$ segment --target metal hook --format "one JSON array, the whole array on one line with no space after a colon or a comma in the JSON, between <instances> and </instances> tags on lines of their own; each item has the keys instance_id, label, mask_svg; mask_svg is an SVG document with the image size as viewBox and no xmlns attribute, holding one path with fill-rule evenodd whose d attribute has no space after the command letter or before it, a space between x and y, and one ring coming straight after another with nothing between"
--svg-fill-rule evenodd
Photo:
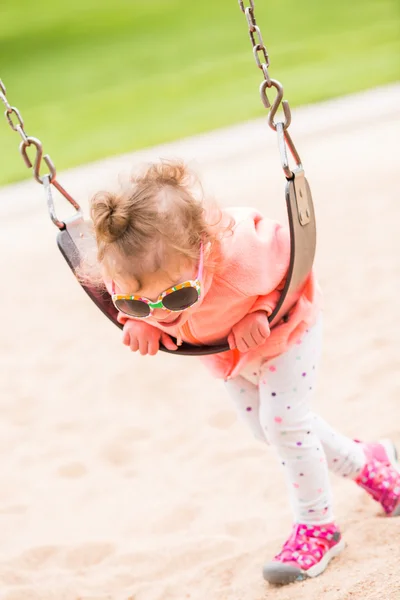
<instances>
[{"instance_id":1,"label":"metal hook","mask_svg":"<svg viewBox=\"0 0 400 600\"><path fill-rule=\"evenodd\" d=\"M53 163L48 155L43 156L43 147L40 141L36 138L30 136L26 138L28 139L22 141L19 148L22 156L28 168L32 168L32 163L28 156L27 151L27 147L33 145L36 149L36 154L33 167L34 175L35 179L40 183L43 184L42 177L40 174L41 163L43 159L49 169L50 180L52 183L56 176L56 171L55 167Z\"/></svg>"},{"instance_id":2,"label":"metal hook","mask_svg":"<svg viewBox=\"0 0 400 600\"><path fill-rule=\"evenodd\" d=\"M291 122L291 113L288 101L282 101L284 92L283 86L276 80L272 79L270 84L277 89L277 95L268 116L268 122L271 128L276 132L276 125L274 121L274 118L281 104L282 106L285 118L283 125L285 130L288 128Z\"/></svg>"},{"instance_id":3,"label":"metal hook","mask_svg":"<svg viewBox=\"0 0 400 600\"><path fill-rule=\"evenodd\" d=\"M56 168L49 155L47 154L43 156L43 159L49 169L50 173L49 172L50 178L50 182L54 184L56 177ZM38 172L38 176L40 180L40 176ZM35 176L36 178L36 174L35 172Z\"/></svg>"},{"instance_id":4,"label":"metal hook","mask_svg":"<svg viewBox=\"0 0 400 600\"><path fill-rule=\"evenodd\" d=\"M34 145L36 149L35 166L37 163L40 165L42 157L43 152L43 148L41 142L36 138L30 136L25 140L20 143L19 149L25 163L28 168L32 168L32 163L27 154L26 150L29 145Z\"/></svg>"},{"instance_id":5,"label":"metal hook","mask_svg":"<svg viewBox=\"0 0 400 600\"><path fill-rule=\"evenodd\" d=\"M260 91L261 99L263 103L264 107L268 109L271 108L271 104L269 100L266 92L267 88L269 88L274 84L275 80L271 79L264 79L260 85ZM279 87L275 86L277 90L277 96L274 103L278 102L278 106L283 98L283 87L281 93Z\"/></svg>"},{"instance_id":6,"label":"metal hook","mask_svg":"<svg viewBox=\"0 0 400 600\"><path fill-rule=\"evenodd\" d=\"M285 119L283 123L285 131L290 126L291 120L291 113L288 101L283 101L284 90L282 84L278 81L274 79L262 81L260 88L261 99L266 109L271 108L268 116L268 122L271 128L276 132L276 123L274 122L274 118L281 104L284 112ZM266 88L276 87L277 95L271 107L269 100L266 93Z\"/></svg>"},{"instance_id":7,"label":"metal hook","mask_svg":"<svg viewBox=\"0 0 400 600\"><path fill-rule=\"evenodd\" d=\"M45 179L59 191L77 211L80 211L80 206L58 181L56 179L56 168L49 155L43 155L43 148L41 142L36 138L30 136L25 140L22 141L19 148L22 156L28 168L32 168L32 163L27 154L27 147L33 145L36 149L36 154L33 167L34 175L35 179L41 184L43 184ZM49 173L42 176L40 174L41 162L43 158L49 170ZM53 222L58 226L57 219L52 217Z\"/></svg>"},{"instance_id":8,"label":"metal hook","mask_svg":"<svg viewBox=\"0 0 400 600\"><path fill-rule=\"evenodd\" d=\"M288 101L287 102L286 100L282 102L282 106L285 118L285 119L283 123L284 130L287 130L291 123L291 112ZM274 117L277 111L278 107L277 106L274 112L274 104L268 116L268 121L271 128L275 131L276 131L276 126L277 124L273 121L273 117Z\"/></svg>"}]
</instances>

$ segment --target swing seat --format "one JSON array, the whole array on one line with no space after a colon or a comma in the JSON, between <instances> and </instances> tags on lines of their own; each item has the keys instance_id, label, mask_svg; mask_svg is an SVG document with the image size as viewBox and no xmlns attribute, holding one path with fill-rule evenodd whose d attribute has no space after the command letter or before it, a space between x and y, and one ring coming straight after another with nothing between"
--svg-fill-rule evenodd
<instances>
[{"instance_id":1,"label":"swing seat","mask_svg":"<svg viewBox=\"0 0 400 600\"><path fill-rule=\"evenodd\" d=\"M270 326L273 327L283 319L288 317L288 313L295 303L312 269L316 246L316 230L314 209L310 189L303 172L293 174L293 178L287 181L285 193L290 233L290 260L286 283L277 306L269 318ZM83 257L96 251L95 241L87 223L79 211L73 218L65 222L65 227L59 231L57 238L57 244L68 265L76 276ZM118 311L114 306L110 296L107 291L99 289L78 279L81 286L98 308L116 325L122 330L122 326L117 320ZM229 345L225 342L215 345L208 345L196 346L184 342L175 352L161 346L160 350L169 353L190 356L214 354L229 350Z\"/></svg>"},{"instance_id":2,"label":"swing seat","mask_svg":"<svg viewBox=\"0 0 400 600\"><path fill-rule=\"evenodd\" d=\"M57 244L63 256L73 273L77 276L77 270L81 263L83 257L88 252L93 252L95 249L95 242L86 222L81 213L77 213L71 220L65 223L65 228L59 231L57 238ZM123 326L117 320L118 312L113 303L109 294L106 290L100 290L94 286L77 279L81 286L97 307L101 310L104 315L118 327L122 330ZM169 350L163 346L159 348L166 353L193 356L220 353L228 349L226 343L213 346L209 345L205 346L196 346L183 342L181 346L175 351Z\"/></svg>"}]
</instances>

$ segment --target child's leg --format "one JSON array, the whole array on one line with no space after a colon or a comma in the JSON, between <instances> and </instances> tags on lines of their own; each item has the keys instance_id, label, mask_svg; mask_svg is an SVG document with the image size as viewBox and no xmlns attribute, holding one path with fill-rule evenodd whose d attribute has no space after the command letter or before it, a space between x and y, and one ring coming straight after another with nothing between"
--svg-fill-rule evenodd
<instances>
[{"instance_id":1,"label":"child's leg","mask_svg":"<svg viewBox=\"0 0 400 600\"><path fill-rule=\"evenodd\" d=\"M312 429L321 442L327 461L329 470L342 477L353 478L357 477L365 464L366 458L362 445L336 431L318 415L312 412ZM233 401L240 418L246 422L256 438L268 444L268 432L264 426L264 432L260 425L259 404L259 391L257 386L240 376L226 382L227 389Z\"/></svg>"},{"instance_id":2,"label":"child's leg","mask_svg":"<svg viewBox=\"0 0 400 600\"><path fill-rule=\"evenodd\" d=\"M320 440L326 456L329 470L340 476L354 478L358 475L365 463L366 459L362 445L336 431L318 415L312 412L312 429ZM266 429L261 429L259 411L259 392L258 387L243 377L240 376L226 382L227 389L234 403L239 416L247 423L256 438L268 443L268 433Z\"/></svg>"},{"instance_id":3,"label":"child's leg","mask_svg":"<svg viewBox=\"0 0 400 600\"><path fill-rule=\"evenodd\" d=\"M327 466L340 475L353 478L377 500L388 514L400 516L400 475L388 464L386 459L369 457L362 445L336 432L318 416L311 412L309 405L315 384L316 368L320 353L321 339L321 324L319 323L305 334L302 340L285 354L263 365L260 374L258 396L257 386L243 378L227 382L227 386L241 415L249 424L256 436L264 441L269 440L277 452L286 472L296 522L291 535L278 555L264 567L264 577L271 583L285 584L307 577L313 577L323 572L331 559L343 549L340 531L334 523Z\"/></svg>"},{"instance_id":4,"label":"child's leg","mask_svg":"<svg viewBox=\"0 0 400 600\"><path fill-rule=\"evenodd\" d=\"M260 394L260 420L262 428L268 432L268 436L282 463L285 472L291 498L295 522L291 534L278 555L264 566L263 573L265 580L275 584L285 584L321 574L332 559L340 553L344 546L340 531L334 521L327 461L322 444L314 428L315 419L309 405L315 383L316 364L320 354L321 334L321 324L317 324L305 334L300 343L283 355L264 365L261 371L259 386Z\"/></svg>"},{"instance_id":5,"label":"child's leg","mask_svg":"<svg viewBox=\"0 0 400 600\"><path fill-rule=\"evenodd\" d=\"M259 409L259 392L258 387L243 377L239 376L232 380L228 380L225 384L232 400L239 415L248 425L256 438L268 443L260 424Z\"/></svg>"},{"instance_id":6,"label":"child's leg","mask_svg":"<svg viewBox=\"0 0 400 600\"><path fill-rule=\"evenodd\" d=\"M313 414L312 426L315 433L321 441L327 459L329 470L340 476L354 479L359 475L366 462L366 457L362 445L334 430L330 425L317 415Z\"/></svg>"},{"instance_id":7,"label":"child's leg","mask_svg":"<svg viewBox=\"0 0 400 600\"><path fill-rule=\"evenodd\" d=\"M293 347L286 353L267 363L262 367L259 384L260 398L260 422L263 431L268 432L269 440L276 450L284 468L290 492L296 523L313 524L329 523L333 521L332 501L326 457L322 444L315 429L316 420L310 409L310 401L315 383L316 365L320 355L321 339L321 323L318 323Z\"/></svg>"}]
</instances>

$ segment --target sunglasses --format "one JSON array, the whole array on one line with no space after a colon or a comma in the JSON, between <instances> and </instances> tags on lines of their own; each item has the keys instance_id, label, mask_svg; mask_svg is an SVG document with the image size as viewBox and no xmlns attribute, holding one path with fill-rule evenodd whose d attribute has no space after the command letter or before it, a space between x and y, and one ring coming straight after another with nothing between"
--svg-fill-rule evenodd
<instances>
[{"instance_id":1,"label":"sunglasses","mask_svg":"<svg viewBox=\"0 0 400 600\"><path fill-rule=\"evenodd\" d=\"M201 245L198 272L195 280L189 280L171 287L160 294L157 301L153 302L147 298L134 295L123 295L115 293L115 284L113 280L112 285L112 301L117 310L129 316L140 319L144 319L150 317L155 309L163 309L172 312L181 312L196 304L200 298L201 292L201 281L203 273L203 245Z\"/></svg>"}]
</instances>

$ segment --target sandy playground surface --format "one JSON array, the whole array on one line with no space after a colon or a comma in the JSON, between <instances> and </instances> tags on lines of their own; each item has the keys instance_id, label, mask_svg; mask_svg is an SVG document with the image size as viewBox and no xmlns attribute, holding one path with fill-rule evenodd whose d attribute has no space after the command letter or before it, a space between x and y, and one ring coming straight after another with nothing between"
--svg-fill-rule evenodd
<instances>
[{"instance_id":1,"label":"sandy playground surface","mask_svg":"<svg viewBox=\"0 0 400 600\"><path fill-rule=\"evenodd\" d=\"M159 354L156 358L132 355L120 342L120 334L85 297L55 247L56 230L48 219L41 187L32 181L0 189L2 287L0 433L0 600L400 600L400 520L383 519L376 504L351 482L333 479L336 510L348 547L321 578L279 589L269 587L261 577L262 563L273 556L290 531L291 519L280 469L269 449L256 441L236 416L221 383L212 379L196 359ZM317 265L325 296L325 348L314 407L345 433L370 440L388 435L400 443L399 320L398 316L400 261L398 154L400 86L393 86L294 112L291 131L305 166L315 200L319 232ZM98 186L113 184L118 173L148 158L181 156L191 161L203 175L206 189L227 204L253 204L276 218L285 218L283 181L275 139L265 119L62 173L58 178L83 204Z\"/></svg>"}]
</instances>

